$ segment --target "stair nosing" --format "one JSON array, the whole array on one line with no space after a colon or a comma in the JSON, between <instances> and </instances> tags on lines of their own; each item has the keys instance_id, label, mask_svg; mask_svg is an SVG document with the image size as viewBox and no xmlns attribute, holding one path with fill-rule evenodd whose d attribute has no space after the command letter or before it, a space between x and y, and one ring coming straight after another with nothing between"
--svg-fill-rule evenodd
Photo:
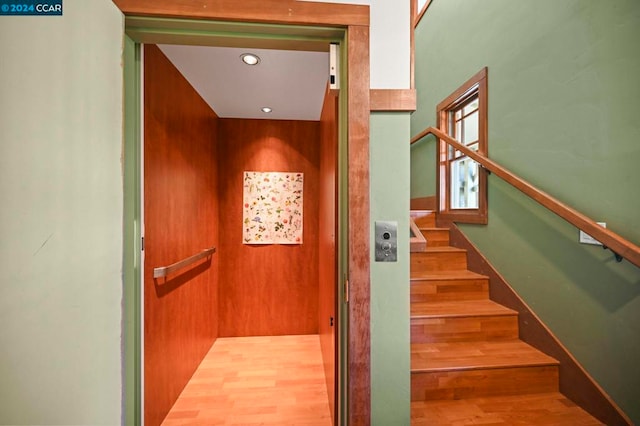
<instances>
[{"instance_id":1,"label":"stair nosing","mask_svg":"<svg viewBox=\"0 0 640 426\"><path fill-rule=\"evenodd\" d=\"M410 319L425 319L448 318L465 318L501 316L518 316L519 312L496 302L490 299L481 299L479 300L466 301L462 302L456 301L434 302L420 302L414 303L427 306L430 305L438 305L451 308L449 309L460 309L474 303L481 303L490 305L490 309L494 309L493 311L489 310L482 312L469 313L465 312L435 313L428 313L410 314Z\"/></svg>"},{"instance_id":2,"label":"stair nosing","mask_svg":"<svg viewBox=\"0 0 640 426\"><path fill-rule=\"evenodd\" d=\"M426 251L417 253L436 253L440 252L455 253L466 253L467 251L466 249L450 246L433 246L429 247L428 244L428 240L427 243Z\"/></svg>"},{"instance_id":3,"label":"stair nosing","mask_svg":"<svg viewBox=\"0 0 640 426\"><path fill-rule=\"evenodd\" d=\"M461 366L447 367L410 368L410 374L430 373L443 372L466 371L488 370L507 369L538 367L559 367L560 363L556 361L549 360L545 362L532 362L521 364L510 364L506 363L502 364L482 365L477 364Z\"/></svg>"},{"instance_id":4,"label":"stair nosing","mask_svg":"<svg viewBox=\"0 0 640 426\"><path fill-rule=\"evenodd\" d=\"M560 362L556 359L533 347L519 339L514 340L495 342L494 345L501 345L510 342L520 342L533 351L537 352L540 357L538 360L530 360L526 362L519 362L517 359L482 365L487 359L491 359L495 355L479 354L472 359L465 365L442 366L434 367L413 367L414 346L419 345L427 347L432 346L439 346L439 343L423 343L411 344L411 373L453 371L465 371L489 369L520 368L546 366L559 366ZM447 345L453 353L456 347L468 347L473 345L473 343L448 343Z\"/></svg>"},{"instance_id":5,"label":"stair nosing","mask_svg":"<svg viewBox=\"0 0 640 426\"><path fill-rule=\"evenodd\" d=\"M489 276L481 274L466 270L444 270L446 271L439 271L445 273L440 274L432 272L425 272L421 273L421 276L416 276L410 277L410 280L432 281L441 280L464 280L485 279L489 279ZM469 271L472 274L468 274ZM444 274L449 273L451 274Z\"/></svg>"},{"instance_id":6,"label":"stair nosing","mask_svg":"<svg viewBox=\"0 0 640 426\"><path fill-rule=\"evenodd\" d=\"M470 314L423 314L411 315L410 318L411 320L416 319L426 319L449 318L462 318L485 317L490 317L503 316L507 317L512 316L519 316L517 311L512 312L485 312Z\"/></svg>"}]
</instances>

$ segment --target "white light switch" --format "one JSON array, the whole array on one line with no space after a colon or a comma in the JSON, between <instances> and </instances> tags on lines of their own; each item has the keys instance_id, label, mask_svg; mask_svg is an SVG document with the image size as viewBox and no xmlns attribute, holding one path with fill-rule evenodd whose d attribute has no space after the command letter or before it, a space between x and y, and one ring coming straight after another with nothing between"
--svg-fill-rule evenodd
<instances>
[{"instance_id":1,"label":"white light switch","mask_svg":"<svg viewBox=\"0 0 640 426\"><path fill-rule=\"evenodd\" d=\"M602 243L598 241L588 234L580 230L579 235L579 242L583 244L599 245L603 245ZM598 222L596 223L604 228L606 228L606 223L604 222Z\"/></svg>"}]
</instances>

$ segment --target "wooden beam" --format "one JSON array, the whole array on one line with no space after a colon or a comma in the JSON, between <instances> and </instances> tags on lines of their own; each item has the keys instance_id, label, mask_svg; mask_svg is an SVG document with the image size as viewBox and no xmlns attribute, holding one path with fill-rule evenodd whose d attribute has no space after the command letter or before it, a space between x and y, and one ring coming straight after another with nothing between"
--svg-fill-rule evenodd
<instances>
[{"instance_id":1,"label":"wooden beam","mask_svg":"<svg viewBox=\"0 0 640 426\"><path fill-rule=\"evenodd\" d=\"M369 70L369 26L352 26L347 30L348 60L348 120L348 156L349 160L348 181L349 227L348 232L349 262L348 260L350 289L349 300L349 347L348 354L349 382L348 399L349 403L348 424L352 426L369 425L371 416L370 357L370 284L369 175L369 133L370 129L369 98L370 77Z\"/></svg>"},{"instance_id":2,"label":"wooden beam","mask_svg":"<svg viewBox=\"0 0 640 426\"><path fill-rule=\"evenodd\" d=\"M125 15L152 16L161 17L209 19L269 23L279 24L322 25L346 27L350 25L369 26L369 6L361 5L334 4L287 0L202 0L198 1L188 0L112 0Z\"/></svg>"},{"instance_id":3,"label":"wooden beam","mask_svg":"<svg viewBox=\"0 0 640 426\"><path fill-rule=\"evenodd\" d=\"M416 110L416 89L370 89L370 111L397 111L412 112Z\"/></svg>"}]
</instances>

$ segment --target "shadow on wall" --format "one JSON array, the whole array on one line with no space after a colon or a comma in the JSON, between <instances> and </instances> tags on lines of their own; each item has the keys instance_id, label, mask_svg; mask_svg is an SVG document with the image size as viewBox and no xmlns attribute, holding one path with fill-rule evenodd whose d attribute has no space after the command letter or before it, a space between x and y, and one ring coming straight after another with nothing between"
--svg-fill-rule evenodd
<instances>
[{"instance_id":1,"label":"shadow on wall","mask_svg":"<svg viewBox=\"0 0 640 426\"><path fill-rule=\"evenodd\" d=\"M490 195L491 215L497 215L505 225L509 227L516 236L524 229L536 230L525 232L529 237L527 244L541 256L548 260L550 265L557 265L561 259L561 272L570 281L590 295L592 299L596 301L610 312L615 312L640 295L640 270L625 260L621 263L616 262L613 252L603 250L600 246L586 245L578 243L578 230L512 188L505 183L494 179ZM508 204L508 209L498 208Z\"/></svg>"},{"instance_id":2,"label":"shadow on wall","mask_svg":"<svg viewBox=\"0 0 640 426\"><path fill-rule=\"evenodd\" d=\"M206 272L211 267L212 257L210 257L206 260L186 271L168 279L166 278L154 278L154 286L157 297L162 297L166 296L183 285L189 282L198 276Z\"/></svg>"}]
</instances>

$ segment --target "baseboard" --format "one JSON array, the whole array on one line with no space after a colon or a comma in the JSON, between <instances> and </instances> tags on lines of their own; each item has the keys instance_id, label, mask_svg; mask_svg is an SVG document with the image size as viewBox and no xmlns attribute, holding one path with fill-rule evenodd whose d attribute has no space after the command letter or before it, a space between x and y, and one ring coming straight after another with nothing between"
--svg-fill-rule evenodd
<instances>
[{"instance_id":1,"label":"baseboard","mask_svg":"<svg viewBox=\"0 0 640 426\"><path fill-rule=\"evenodd\" d=\"M410 210L436 210L437 205L435 196L430 196L426 197L411 198L410 203Z\"/></svg>"},{"instance_id":2,"label":"baseboard","mask_svg":"<svg viewBox=\"0 0 640 426\"><path fill-rule=\"evenodd\" d=\"M633 426L632 422L626 415L593 379L521 298L517 294L506 281L470 241L466 237L454 223L438 221L438 226L450 228L450 245L466 249L468 254L468 266L470 270L490 277L490 294L492 300L519 312L519 327L520 339L550 356L560 361L560 391L566 396L599 420L609 426L618 425Z\"/></svg>"}]
</instances>

